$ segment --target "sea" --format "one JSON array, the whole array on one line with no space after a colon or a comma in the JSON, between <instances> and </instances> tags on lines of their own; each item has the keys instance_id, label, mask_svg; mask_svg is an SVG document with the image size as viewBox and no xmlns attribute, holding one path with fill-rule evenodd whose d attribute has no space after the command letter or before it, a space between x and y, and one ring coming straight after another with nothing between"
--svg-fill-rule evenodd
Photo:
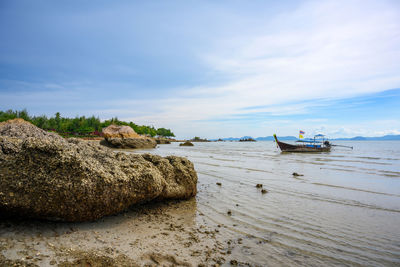
<instances>
[{"instance_id":1,"label":"sea","mask_svg":"<svg viewBox=\"0 0 400 267\"><path fill-rule=\"evenodd\" d=\"M134 153L146 152L164 156L173 155L186 157L193 162L198 175L198 193L196 197L196 216L204 218L224 227L228 238L238 241L240 245L229 251L237 258L252 265L265 266L335 266L339 265L362 266L400 266L400 141L336 141L335 144L353 146L353 149L335 147L330 153L281 153L274 142L268 141L258 142L214 142L194 143L194 147L180 147L178 143L159 145L156 149L138 151ZM256 184L262 184L262 188L257 188Z\"/></svg>"}]
</instances>

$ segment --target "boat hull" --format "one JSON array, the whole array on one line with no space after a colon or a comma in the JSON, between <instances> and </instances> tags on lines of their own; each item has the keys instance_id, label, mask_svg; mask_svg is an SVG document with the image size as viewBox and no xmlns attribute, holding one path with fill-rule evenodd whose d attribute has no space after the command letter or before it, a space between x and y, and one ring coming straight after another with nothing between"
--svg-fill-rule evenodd
<instances>
[{"instance_id":1,"label":"boat hull","mask_svg":"<svg viewBox=\"0 0 400 267\"><path fill-rule=\"evenodd\" d=\"M294 145L278 141L276 136L274 135L276 143L283 153L284 152L292 152L301 153L320 152L330 152L331 148L332 147L318 147L314 146L298 145Z\"/></svg>"}]
</instances>

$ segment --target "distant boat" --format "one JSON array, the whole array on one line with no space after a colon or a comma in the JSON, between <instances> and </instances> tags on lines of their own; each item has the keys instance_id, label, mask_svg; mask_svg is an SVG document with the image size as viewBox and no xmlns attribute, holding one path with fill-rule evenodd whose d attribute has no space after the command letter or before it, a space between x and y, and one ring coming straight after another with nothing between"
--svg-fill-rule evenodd
<instances>
[{"instance_id":1,"label":"distant boat","mask_svg":"<svg viewBox=\"0 0 400 267\"><path fill-rule=\"evenodd\" d=\"M295 141L302 144L295 145L282 142L280 142L277 138L276 134L274 134L275 141L282 152L329 152L331 149L332 145L327 139L326 140L324 135L320 134L314 136L314 139L299 140Z\"/></svg>"}]
</instances>

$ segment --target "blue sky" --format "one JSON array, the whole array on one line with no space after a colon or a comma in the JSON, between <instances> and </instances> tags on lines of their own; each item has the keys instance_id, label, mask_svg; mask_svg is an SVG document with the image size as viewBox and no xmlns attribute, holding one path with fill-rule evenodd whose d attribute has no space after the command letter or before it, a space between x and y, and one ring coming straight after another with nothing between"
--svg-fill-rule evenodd
<instances>
[{"instance_id":1,"label":"blue sky","mask_svg":"<svg viewBox=\"0 0 400 267\"><path fill-rule=\"evenodd\" d=\"M400 1L122 1L10 1L0 1L0 110L26 108L33 115L51 115L58 111L64 116L95 115L103 119L115 117L157 127L171 128L179 138L198 136L211 138L235 136L297 135L299 129L305 130L307 134L322 132L332 137L346 137L358 135L374 136L400 133Z\"/></svg>"}]
</instances>

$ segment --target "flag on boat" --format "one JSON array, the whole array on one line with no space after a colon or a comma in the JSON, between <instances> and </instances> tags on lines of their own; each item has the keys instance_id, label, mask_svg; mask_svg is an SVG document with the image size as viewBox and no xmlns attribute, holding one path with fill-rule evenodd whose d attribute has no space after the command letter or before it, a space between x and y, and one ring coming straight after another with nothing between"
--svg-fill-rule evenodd
<instances>
[{"instance_id":1,"label":"flag on boat","mask_svg":"<svg viewBox=\"0 0 400 267\"><path fill-rule=\"evenodd\" d=\"M301 130L299 132L299 139L303 139L304 137L305 132Z\"/></svg>"}]
</instances>

